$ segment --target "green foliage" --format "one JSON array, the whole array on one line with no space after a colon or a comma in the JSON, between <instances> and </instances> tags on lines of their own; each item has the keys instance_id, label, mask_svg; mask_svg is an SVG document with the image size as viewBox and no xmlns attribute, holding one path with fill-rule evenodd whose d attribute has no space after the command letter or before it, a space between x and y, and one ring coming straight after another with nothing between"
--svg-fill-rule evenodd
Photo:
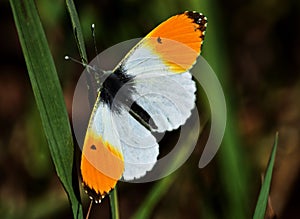
<instances>
[{"instance_id":1,"label":"green foliage","mask_svg":"<svg viewBox=\"0 0 300 219\"><path fill-rule=\"evenodd\" d=\"M74 188L72 182L73 154L73 144L69 121L60 84L58 78L55 66L48 45L38 14L34 1L30 0L26 1L11 0L10 2L21 45L25 59L32 86L36 101L37 106L39 110L42 123L56 171L67 193L72 206L74 218L82 218L82 207L75 193L78 189Z\"/></svg>"},{"instance_id":2,"label":"green foliage","mask_svg":"<svg viewBox=\"0 0 300 219\"><path fill-rule=\"evenodd\" d=\"M168 191L168 190L174 181L175 181L177 174L173 174L169 176L156 183L153 187L153 188L149 193L149 195L145 198L144 202L140 205L140 207L135 213L132 217L132 219L146 219L151 217L153 210L158 203L164 196Z\"/></svg>"},{"instance_id":3,"label":"green foliage","mask_svg":"<svg viewBox=\"0 0 300 219\"><path fill-rule=\"evenodd\" d=\"M79 50L80 56L81 58L83 63L87 64L88 61L85 47L84 38L81 29L80 20L79 22L78 14L75 7L73 0L66 0L66 3L69 14L71 19L74 35L76 40L77 46Z\"/></svg>"},{"instance_id":4,"label":"green foliage","mask_svg":"<svg viewBox=\"0 0 300 219\"><path fill-rule=\"evenodd\" d=\"M266 171L264 179L259 195L255 210L254 214L253 219L264 219L268 201L270 188L271 184L272 176L273 169L275 161L275 155L277 150L278 138L278 132L275 137L275 139L271 155L269 161Z\"/></svg>"},{"instance_id":5,"label":"green foliage","mask_svg":"<svg viewBox=\"0 0 300 219\"><path fill-rule=\"evenodd\" d=\"M109 196L111 209L111 214L113 219L118 219L120 218L119 215L118 201L117 192L117 186L110 192Z\"/></svg>"}]
</instances>

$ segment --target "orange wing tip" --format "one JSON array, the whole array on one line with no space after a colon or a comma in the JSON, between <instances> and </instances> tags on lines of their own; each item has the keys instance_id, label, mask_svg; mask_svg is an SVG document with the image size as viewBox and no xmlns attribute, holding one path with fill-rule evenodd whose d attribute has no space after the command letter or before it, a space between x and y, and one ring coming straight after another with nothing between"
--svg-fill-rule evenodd
<instances>
[{"instance_id":1,"label":"orange wing tip","mask_svg":"<svg viewBox=\"0 0 300 219\"><path fill-rule=\"evenodd\" d=\"M204 41L205 34L207 26L207 17L202 14L195 11L185 11L184 13L188 18L192 19L194 24L198 25L195 29L196 32L196 29L200 31L200 33L199 38L202 39L200 43L201 43L201 48Z\"/></svg>"},{"instance_id":2,"label":"orange wing tip","mask_svg":"<svg viewBox=\"0 0 300 219\"><path fill-rule=\"evenodd\" d=\"M170 18L161 24L147 35L146 38L148 40L147 44L148 48L161 58L166 66L167 66L175 73L181 73L185 72L191 68L194 64L201 51L207 25L207 18L203 14L193 11L187 11L181 14L177 15Z\"/></svg>"},{"instance_id":3,"label":"orange wing tip","mask_svg":"<svg viewBox=\"0 0 300 219\"><path fill-rule=\"evenodd\" d=\"M205 16L201 13L194 11L185 11L184 14L189 18L194 20L194 24L195 23L200 25L200 31L204 32L207 26L207 17Z\"/></svg>"},{"instance_id":4,"label":"orange wing tip","mask_svg":"<svg viewBox=\"0 0 300 219\"><path fill-rule=\"evenodd\" d=\"M83 184L84 189L91 199L95 201L95 203L100 203L103 198L115 187L118 180L110 177L106 175L101 172L90 163L85 157L86 156L82 156L81 169L82 178Z\"/></svg>"},{"instance_id":5,"label":"orange wing tip","mask_svg":"<svg viewBox=\"0 0 300 219\"><path fill-rule=\"evenodd\" d=\"M89 197L90 199L96 203L96 204L101 203L102 199L106 198L104 197L110 192L103 194L105 195L102 195L98 193L93 189L92 189L89 187L84 183L82 183L83 188L85 192Z\"/></svg>"},{"instance_id":6,"label":"orange wing tip","mask_svg":"<svg viewBox=\"0 0 300 219\"><path fill-rule=\"evenodd\" d=\"M124 161L123 157L121 153L117 148L110 144L106 141L103 141L103 138L95 133L91 129L87 132L82 153L81 168L81 174L84 187L91 199L95 200L97 203L115 187L117 182L121 177L123 173L124 169Z\"/></svg>"}]
</instances>

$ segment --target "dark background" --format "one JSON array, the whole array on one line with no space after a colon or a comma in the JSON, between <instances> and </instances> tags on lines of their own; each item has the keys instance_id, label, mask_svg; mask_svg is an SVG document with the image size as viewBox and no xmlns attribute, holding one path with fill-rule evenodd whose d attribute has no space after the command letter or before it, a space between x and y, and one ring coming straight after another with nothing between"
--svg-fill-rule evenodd
<instances>
[{"instance_id":1,"label":"dark background","mask_svg":"<svg viewBox=\"0 0 300 219\"><path fill-rule=\"evenodd\" d=\"M224 88L228 109L228 127L226 140L214 160L205 169L198 169L197 164L201 155L201 147L205 142L205 134L210 130L206 128L195 151L187 162L176 172L176 178L152 212L151 218L228 218L228 209L235 209L230 194L235 193L235 182L243 182L242 187L241 201L245 202L245 214L248 219L252 217L261 182L261 177L266 167L276 131L279 131L279 142L271 190L271 207L278 218L300 218L299 184L300 150L299 144L300 106L299 98L300 92L299 80L300 64L300 28L300 2L296 0L285 1L273 0L259 1L255 0L203 1L190 0L186 1L164 1L110 0L90 1L75 1L86 41L89 59L95 56L93 40L90 29L92 23L96 24L97 48L101 51L119 42L145 35L161 22L173 15L188 10L202 11L208 18L208 27L202 54L216 72ZM71 212L67 197L55 173L34 99L24 59L16 31L9 2L0 1L0 23L1 31L0 49L1 53L0 64L0 212L1 218L71 218ZM68 112L71 117L73 90L84 67L64 60L66 54L80 60L65 3L61 0L36 0L37 5L63 89ZM155 183L139 184L119 183L119 201L121 218L129 218L138 209ZM92 215L99 218L106 218L110 216L108 198L102 204L93 208ZM237 161L234 166L240 175L230 175L232 166L228 164L233 160ZM85 213L88 205L87 197L83 194ZM231 183L227 184L226 177L230 178Z\"/></svg>"}]
</instances>

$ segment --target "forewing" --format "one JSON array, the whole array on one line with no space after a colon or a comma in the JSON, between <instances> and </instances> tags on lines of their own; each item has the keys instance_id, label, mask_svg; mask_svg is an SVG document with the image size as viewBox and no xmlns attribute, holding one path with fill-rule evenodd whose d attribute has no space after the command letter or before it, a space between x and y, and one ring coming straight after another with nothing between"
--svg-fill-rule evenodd
<instances>
[{"instance_id":1,"label":"forewing","mask_svg":"<svg viewBox=\"0 0 300 219\"><path fill-rule=\"evenodd\" d=\"M140 106L149 114L151 119L148 123L152 131L163 132L167 130L169 131L175 129L184 124L191 114L191 110L195 107L195 93L196 89L195 82L191 78L191 74L188 72L180 74L175 74L171 73L162 75L158 75L150 78L144 78L141 76L135 78L134 88L136 92L132 95L135 102ZM155 74L155 70L153 70L153 74Z\"/></svg>"},{"instance_id":2,"label":"forewing","mask_svg":"<svg viewBox=\"0 0 300 219\"><path fill-rule=\"evenodd\" d=\"M117 182L122 176L124 169L124 160L122 152L120 139L116 132L115 127L113 123L115 114L110 110L107 104L101 102L98 97L91 116L86 134L82 152L81 171L83 183L89 195L96 200L100 200L105 195L113 188L114 188Z\"/></svg>"}]
</instances>

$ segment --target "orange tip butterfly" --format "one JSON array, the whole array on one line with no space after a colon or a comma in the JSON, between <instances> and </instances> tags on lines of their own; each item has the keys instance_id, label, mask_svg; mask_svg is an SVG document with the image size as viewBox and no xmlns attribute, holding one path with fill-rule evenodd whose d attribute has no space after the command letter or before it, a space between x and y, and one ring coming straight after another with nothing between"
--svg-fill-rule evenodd
<instances>
[{"instance_id":1,"label":"orange tip butterfly","mask_svg":"<svg viewBox=\"0 0 300 219\"><path fill-rule=\"evenodd\" d=\"M201 51L208 19L200 13L187 11L170 18L154 29L135 46L129 52L100 85L96 102L91 114L83 145L81 164L81 174L84 187L91 199L98 202L115 187L118 180L134 180L142 177L155 166L159 152L159 147L155 137L150 133L169 131L177 128L185 123L195 105L195 99L196 86L189 71L195 63ZM172 101L178 102L178 107L173 107Z\"/></svg>"}]
</instances>

